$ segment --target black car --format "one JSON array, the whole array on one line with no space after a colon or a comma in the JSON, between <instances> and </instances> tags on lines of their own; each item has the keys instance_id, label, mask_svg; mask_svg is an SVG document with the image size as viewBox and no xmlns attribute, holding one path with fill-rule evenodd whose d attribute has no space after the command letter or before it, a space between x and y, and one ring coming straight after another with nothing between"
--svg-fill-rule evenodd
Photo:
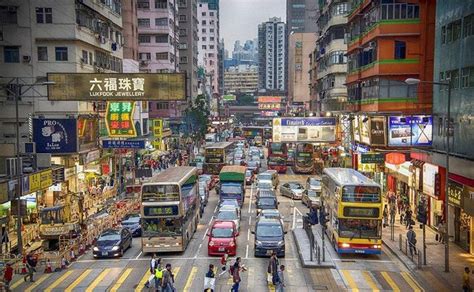
<instances>
[{"instance_id":1,"label":"black car","mask_svg":"<svg viewBox=\"0 0 474 292\"><path fill-rule=\"evenodd\" d=\"M262 210L271 209L278 209L278 202L276 196L262 196L262 193L258 199L257 199L256 203L257 213L257 217Z\"/></svg>"},{"instance_id":2,"label":"black car","mask_svg":"<svg viewBox=\"0 0 474 292\"><path fill-rule=\"evenodd\" d=\"M132 243L132 236L130 231L126 228L121 228L119 229L108 229L102 232L98 238L93 249L93 255L95 258L104 257L121 257L127 249L131 247Z\"/></svg>"},{"instance_id":3,"label":"black car","mask_svg":"<svg viewBox=\"0 0 474 292\"><path fill-rule=\"evenodd\" d=\"M131 216L127 216L123 219L121 223L122 227L126 228L131 232L132 236L135 236L140 237L142 234L142 230L140 222L141 222L139 214L134 214Z\"/></svg>"},{"instance_id":4,"label":"black car","mask_svg":"<svg viewBox=\"0 0 474 292\"><path fill-rule=\"evenodd\" d=\"M254 256L270 256L274 251L278 257L285 257L285 240L284 236L286 232L285 232L282 224L280 220L274 219L261 218L256 222L255 231L251 231L255 236L255 241Z\"/></svg>"}]
</instances>

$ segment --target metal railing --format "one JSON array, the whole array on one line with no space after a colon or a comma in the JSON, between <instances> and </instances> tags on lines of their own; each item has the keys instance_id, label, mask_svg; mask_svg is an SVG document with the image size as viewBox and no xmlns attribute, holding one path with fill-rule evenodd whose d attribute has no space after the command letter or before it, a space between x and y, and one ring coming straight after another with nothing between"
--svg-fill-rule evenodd
<instances>
[{"instance_id":1,"label":"metal railing","mask_svg":"<svg viewBox=\"0 0 474 292\"><path fill-rule=\"evenodd\" d=\"M312 228L307 215L306 215L302 217L303 223L303 228L305 231L308 237L310 244L310 250L309 248L310 256L310 261L313 261L313 255L315 255L317 260L317 264L321 264L321 248L318 243L315 239L314 232L313 234Z\"/></svg>"},{"instance_id":2,"label":"metal railing","mask_svg":"<svg viewBox=\"0 0 474 292\"><path fill-rule=\"evenodd\" d=\"M402 234L399 234L399 248L412 262L416 264L418 269L422 268L423 251L415 244L410 243L407 238L404 238Z\"/></svg>"}]
</instances>

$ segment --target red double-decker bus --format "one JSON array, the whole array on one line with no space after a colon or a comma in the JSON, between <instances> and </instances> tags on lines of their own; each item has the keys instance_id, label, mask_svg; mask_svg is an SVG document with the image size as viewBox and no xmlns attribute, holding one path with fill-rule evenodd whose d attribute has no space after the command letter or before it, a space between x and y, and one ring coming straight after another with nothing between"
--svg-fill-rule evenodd
<instances>
[{"instance_id":1,"label":"red double-decker bus","mask_svg":"<svg viewBox=\"0 0 474 292\"><path fill-rule=\"evenodd\" d=\"M268 169L275 170L279 172L280 173L286 173L287 169L288 149L286 143L283 143L271 142L268 148Z\"/></svg>"}]
</instances>

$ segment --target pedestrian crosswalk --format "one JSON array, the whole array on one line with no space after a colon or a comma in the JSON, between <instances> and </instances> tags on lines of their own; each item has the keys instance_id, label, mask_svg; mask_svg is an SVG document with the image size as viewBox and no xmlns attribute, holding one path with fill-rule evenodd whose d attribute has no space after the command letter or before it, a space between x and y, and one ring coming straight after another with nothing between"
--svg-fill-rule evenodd
<instances>
[{"instance_id":1,"label":"pedestrian crosswalk","mask_svg":"<svg viewBox=\"0 0 474 292\"><path fill-rule=\"evenodd\" d=\"M424 290L418 282L408 272L400 271L377 271L355 270L339 270L339 271L346 286L351 292L368 291L392 291L396 292L405 291L413 291L420 292Z\"/></svg>"}]
</instances>

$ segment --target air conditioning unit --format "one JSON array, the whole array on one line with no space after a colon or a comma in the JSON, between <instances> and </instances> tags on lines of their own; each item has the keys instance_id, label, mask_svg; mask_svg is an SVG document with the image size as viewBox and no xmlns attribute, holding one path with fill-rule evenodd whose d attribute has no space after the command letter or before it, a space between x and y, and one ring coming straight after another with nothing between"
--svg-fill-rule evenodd
<instances>
[{"instance_id":1,"label":"air conditioning unit","mask_svg":"<svg viewBox=\"0 0 474 292\"><path fill-rule=\"evenodd\" d=\"M24 63L29 63L31 60L31 56L27 55L23 55L23 57L22 58Z\"/></svg>"},{"instance_id":2,"label":"air conditioning unit","mask_svg":"<svg viewBox=\"0 0 474 292\"><path fill-rule=\"evenodd\" d=\"M42 168L47 168L51 167L51 153L40 153L36 154L36 166L41 169Z\"/></svg>"},{"instance_id":3,"label":"air conditioning unit","mask_svg":"<svg viewBox=\"0 0 474 292\"><path fill-rule=\"evenodd\" d=\"M140 62L140 66L147 66L148 65L148 61L143 60L141 61Z\"/></svg>"}]
</instances>

